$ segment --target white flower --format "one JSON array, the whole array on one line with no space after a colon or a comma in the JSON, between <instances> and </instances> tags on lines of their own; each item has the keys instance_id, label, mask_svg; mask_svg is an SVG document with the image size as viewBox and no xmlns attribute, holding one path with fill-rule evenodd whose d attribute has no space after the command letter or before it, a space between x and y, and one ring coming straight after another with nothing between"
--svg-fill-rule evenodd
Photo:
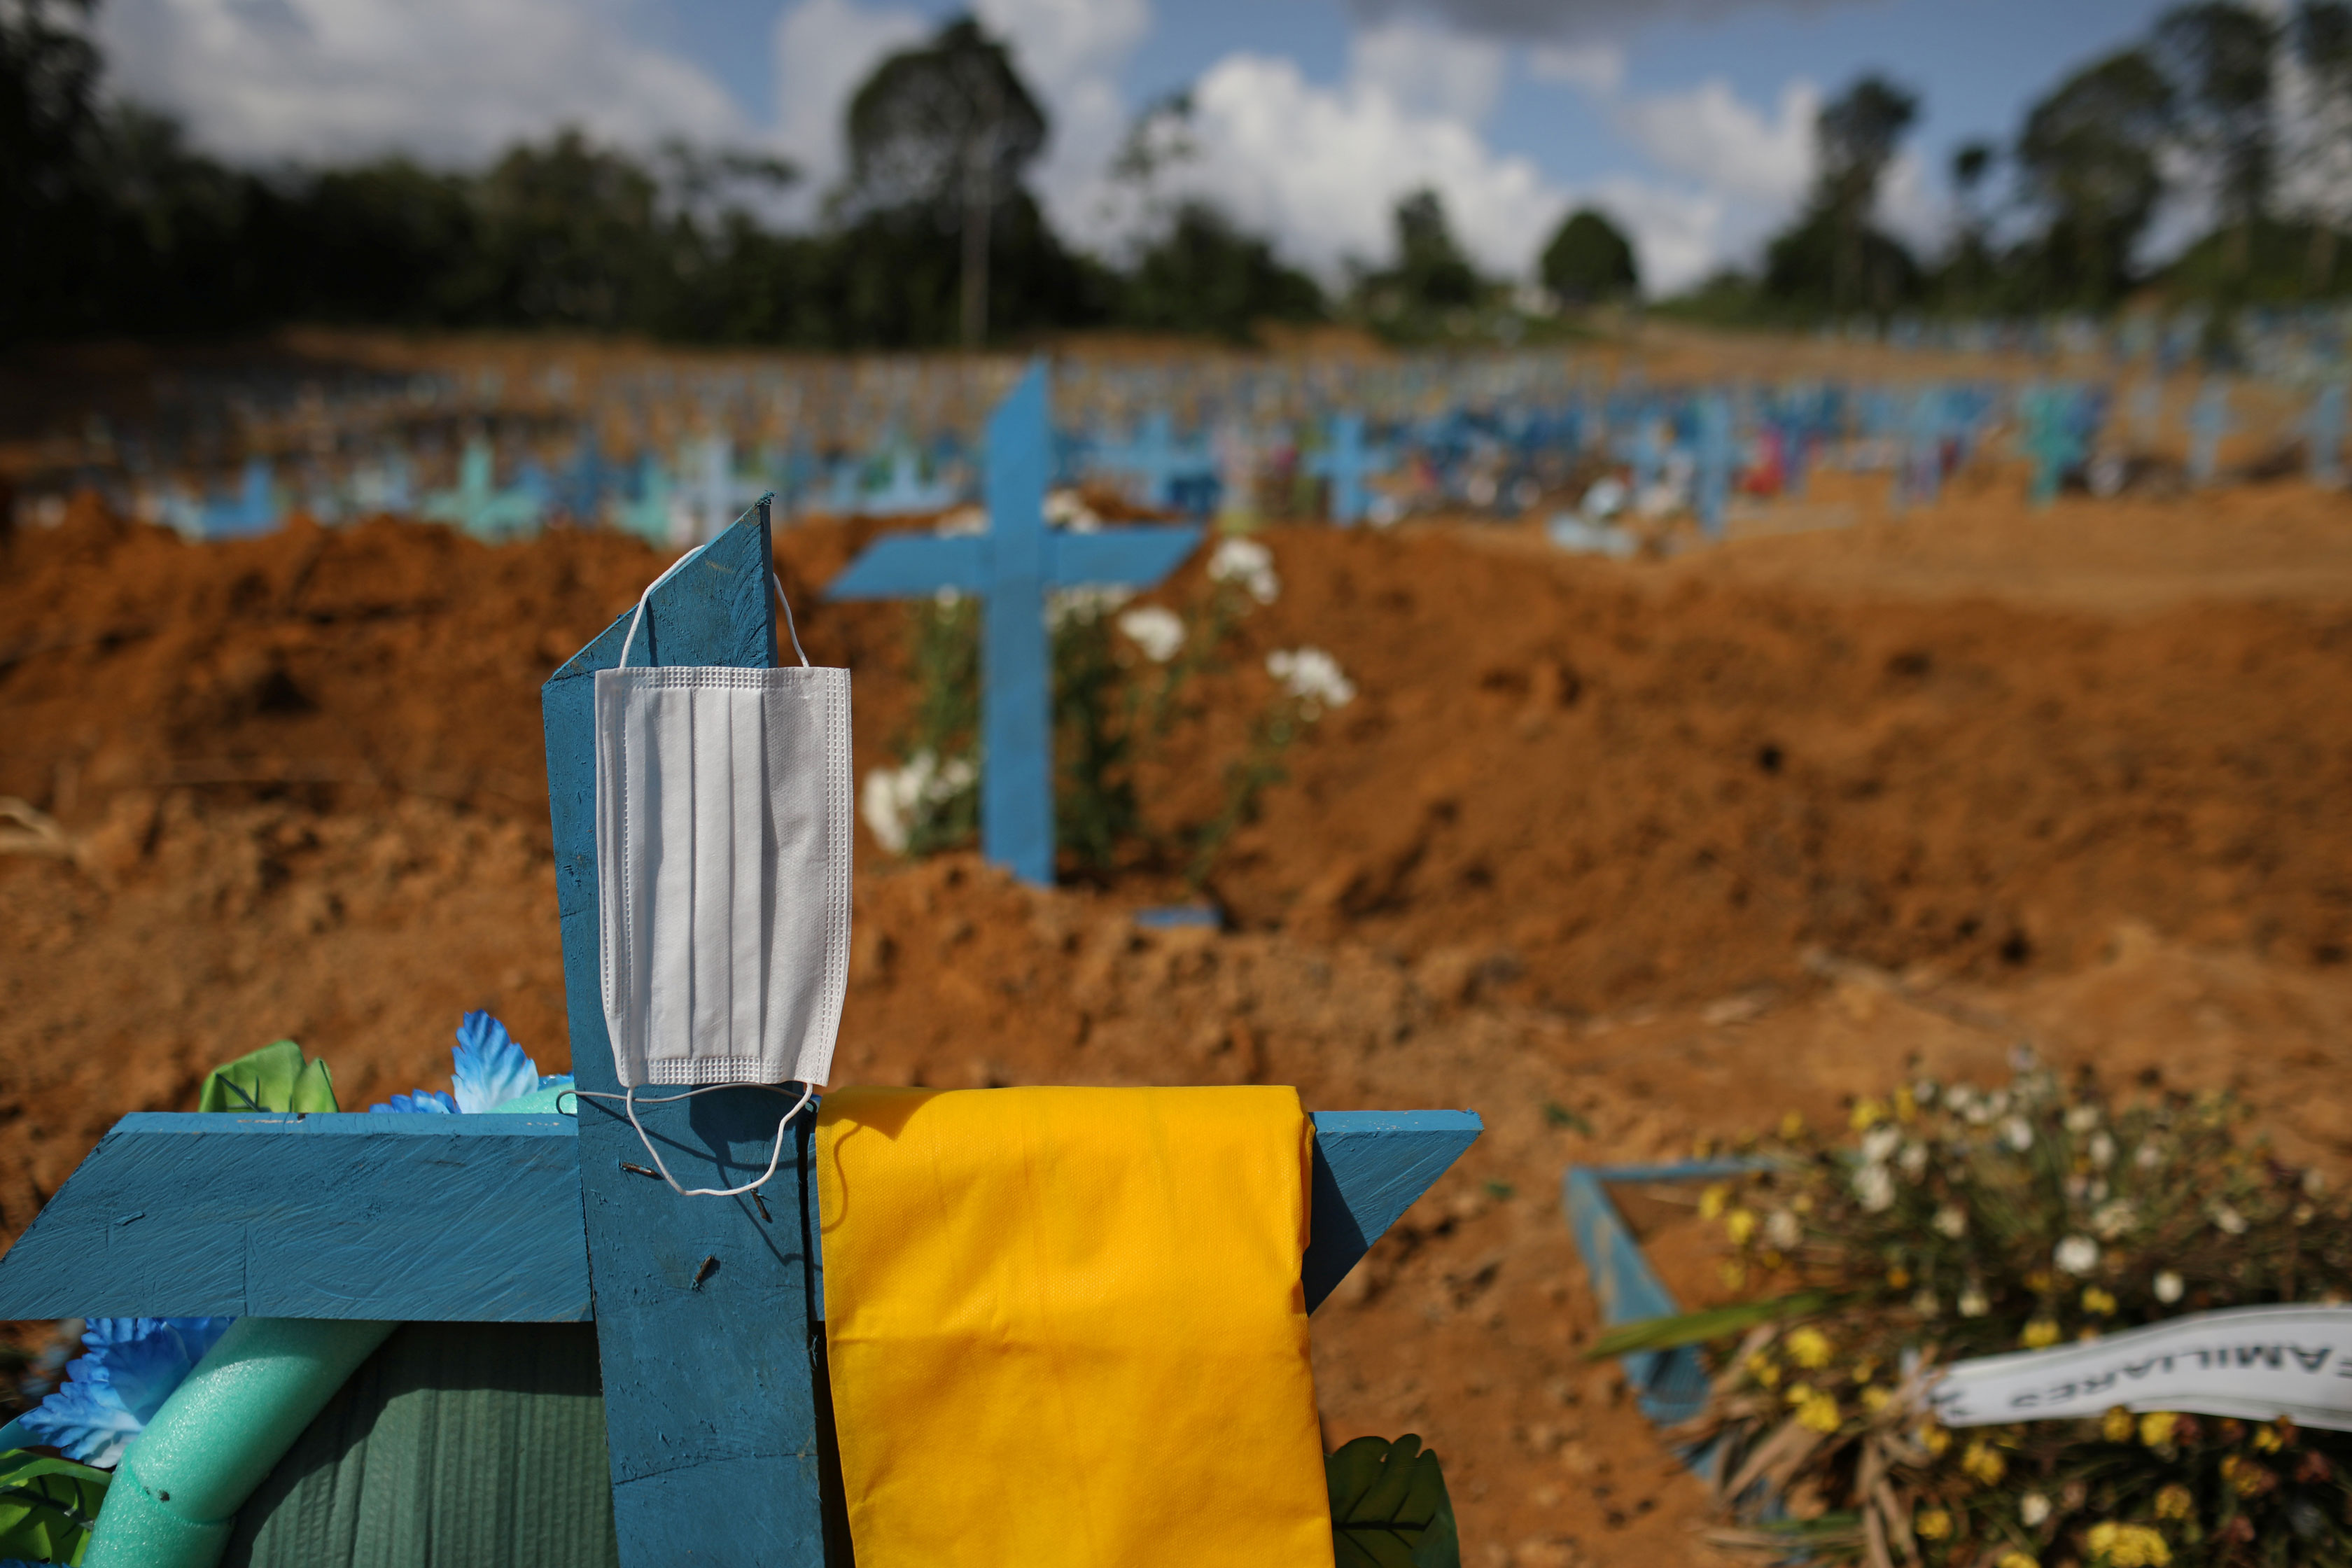
<instances>
[{"instance_id":1,"label":"white flower","mask_svg":"<svg viewBox=\"0 0 2352 1568\"><path fill-rule=\"evenodd\" d=\"M1923 1173L1928 1162L1928 1151L1923 1143L1914 1142L1906 1143L1897 1157L1896 1163L1906 1176L1916 1182Z\"/></svg>"},{"instance_id":2,"label":"white flower","mask_svg":"<svg viewBox=\"0 0 2352 1568\"><path fill-rule=\"evenodd\" d=\"M1266 669L1292 696L1312 706L1344 707L1354 699L1356 689L1331 655L1318 648L1308 647L1292 650L1276 650L1267 656Z\"/></svg>"},{"instance_id":3,"label":"white flower","mask_svg":"<svg viewBox=\"0 0 2352 1568\"><path fill-rule=\"evenodd\" d=\"M2230 1236L2242 1235L2247 1228L2247 1220L2228 1203L2217 1202L2208 1209L2209 1216L2215 1226Z\"/></svg>"},{"instance_id":4,"label":"white flower","mask_svg":"<svg viewBox=\"0 0 2352 1568\"><path fill-rule=\"evenodd\" d=\"M1952 1086L1945 1097L1947 1109L1956 1114L1969 1117L1978 1098L1971 1086L1962 1083Z\"/></svg>"},{"instance_id":5,"label":"white flower","mask_svg":"<svg viewBox=\"0 0 2352 1568\"><path fill-rule=\"evenodd\" d=\"M2068 1131L2078 1134L2089 1131L2099 1125L2100 1110L2095 1104L2084 1103L2069 1107L2064 1115L2064 1123Z\"/></svg>"},{"instance_id":6,"label":"white flower","mask_svg":"<svg viewBox=\"0 0 2352 1568\"><path fill-rule=\"evenodd\" d=\"M2088 1142L2088 1155L2095 1167L2104 1170L2113 1163L2116 1152L2116 1141L2105 1130L2095 1132Z\"/></svg>"},{"instance_id":7,"label":"white flower","mask_svg":"<svg viewBox=\"0 0 2352 1568\"><path fill-rule=\"evenodd\" d=\"M1996 1119L2005 1114L2010 1108L2011 1097L2007 1090L1996 1089L1986 1095L1981 1102L1987 1120Z\"/></svg>"},{"instance_id":8,"label":"white flower","mask_svg":"<svg viewBox=\"0 0 2352 1568\"><path fill-rule=\"evenodd\" d=\"M1861 1150L1865 1163L1883 1164L1894 1155L1902 1142L1902 1134L1898 1128L1883 1124L1869 1131L1862 1140Z\"/></svg>"},{"instance_id":9,"label":"white flower","mask_svg":"<svg viewBox=\"0 0 2352 1568\"><path fill-rule=\"evenodd\" d=\"M2039 1528L2052 1513L2052 1504L2047 1497L2038 1492L2028 1492L2020 1499L2020 1520L2029 1529Z\"/></svg>"},{"instance_id":10,"label":"white flower","mask_svg":"<svg viewBox=\"0 0 2352 1568\"><path fill-rule=\"evenodd\" d=\"M962 597L961 591L951 585L943 585L933 592L933 601L936 606L942 610L951 610L961 604Z\"/></svg>"},{"instance_id":11,"label":"white flower","mask_svg":"<svg viewBox=\"0 0 2352 1568\"><path fill-rule=\"evenodd\" d=\"M1172 611L1158 605L1143 605L1125 610L1117 619L1118 629L1136 644L1150 660L1155 663L1167 663L1183 645L1187 634L1183 620Z\"/></svg>"},{"instance_id":12,"label":"white flower","mask_svg":"<svg viewBox=\"0 0 2352 1568\"><path fill-rule=\"evenodd\" d=\"M2135 1164L2143 1171L2153 1171L2162 1163L2162 1152L2156 1141L2151 1139L2139 1145L2135 1156Z\"/></svg>"},{"instance_id":13,"label":"white flower","mask_svg":"<svg viewBox=\"0 0 2352 1568\"><path fill-rule=\"evenodd\" d=\"M978 772L969 758L954 758L942 766L929 751L921 751L899 767L870 769L861 789L859 813L878 843L889 854L904 854L914 828L929 811L975 784Z\"/></svg>"},{"instance_id":14,"label":"white flower","mask_svg":"<svg viewBox=\"0 0 2352 1568\"><path fill-rule=\"evenodd\" d=\"M2158 1301L2168 1305L2179 1302L2184 1292L2184 1281L2179 1274L2169 1269L2158 1272L2153 1282L2153 1292Z\"/></svg>"},{"instance_id":15,"label":"white flower","mask_svg":"<svg viewBox=\"0 0 2352 1568\"><path fill-rule=\"evenodd\" d=\"M952 510L940 518L934 524L934 535L944 537L983 534L988 531L989 518L984 509L977 506L966 506Z\"/></svg>"},{"instance_id":16,"label":"white flower","mask_svg":"<svg viewBox=\"0 0 2352 1568\"><path fill-rule=\"evenodd\" d=\"M1102 525L1100 520L1076 489L1065 488L1049 491L1044 506L1044 514L1048 524L1076 533L1097 532Z\"/></svg>"},{"instance_id":17,"label":"white flower","mask_svg":"<svg viewBox=\"0 0 2352 1568\"><path fill-rule=\"evenodd\" d=\"M1792 1211L1783 1208L1774 1210L1766 1222L1765 1230L1766 1237L1771 1246L1784 1252L1797 1248L1802 1238L1801 1222Z\"/></svg>"},{"instance_id":18,"label":"white flower","mask_svg":"<svg viewBox=\"0 0 2352 1568\"><path fill-rule=\"evenodd\" d=\"M1936 1230L1949 1238L1958 1239L1966 1234L1968 1227L1968 1216L1965 1210L1955 1205L1947 1205L1938 1208L1932 1222Z\"/></svg>"},{"instance_id":19,"label":"white flower","mask_svg":"<svg viewBox=\"0 0 2352 1568\"><path fill-rule=\"evenodd\" d=\"M2000 1129L2001 1139L2015 1152L2021 1153L2031 1150L2034 1142L2034 1132L2030 1123L2021 1116L2011 1115L2004 1121Z\"/></svg>"},{"instance_id":20,"label":"white flower","mask_svg":"<svg viewBox=\"0 0 2352 1568\"><path fill-rule=\"evenodd\" d=\"M1940 1302L1932 1289L1921 1289L1911 1300L1910 1306L1915 1312L1924 1318L1934 1318L1940 1313Z\"/></svg>"},{"instance_id":21,"label":"white flower","mask_svg":"<svg viewBox=\"0 0 2352 1568\"><path fill-rule=\"evenodd\" d=\"M1989 1312L1990 1303L1980 1285L1972 1281L1963 1289L1958 1300L1958 1310L1964 1318L1981 1318Z\"/></svg>"},{"instance_id":22,"label":"white flower","mask_svg":"<svg viewBox=\"0 0 2352 1568\"><path fill-rule=\"evenodd\" d=\"M2074 1235L2062 1239L2053 1250L2053 1265L2062 1271L2078 1278L2087 1276L2097 1267L2101 1254L2098 1243L2087 1236Z\"/></svg>"},{"instance_id":23,"label":"white flower","mask_svg":"<svg viewBox=\"0 0 2352 1568\"><path fill-rule=\"evenodd\" d=\"M1126 588L1082 584L1051 591L1047 596L1047 621L1049 628L1057 630L1069 622L1090 624L1125 603L1133 596L1133 591Z\"/></svg>"},{"instance_id":24,"label":"white flower","mask_svg":"<svg viewBox=\"0 0 2352 1568\"><path fill-rule=\"evenodd\" d=\"M1212 582L1236 584L1260 604L1272 604L1278 595L1278 584L1270 551L1262 543L1247 538L1231 537L1222 540L1212 554L1206 571Z\"/></svg>"},{"instance_id":25,"label":"white flower","mask_svg":"<svg viewBox=\"0 0 2352 1568\"><path fill-rule=\"evenodd\" d=\"M1931 1106L1935 1103L1938 1093L1938 1086L1934 1079L1923 1079L1916 1081L1913 1087L1913 1094L1916 1103L1923 1107Z\"/></svg>"},{"instance_id":26,"label":"white flower","mask_svg":"<svg viewBox=\"0 0 2352 1568\"><path fill-rule=\"evenodd\" d=\"M2113 1241L2118 1239L2133 1228L2137 1220L2136 1211L2128 1202L2119 1200L2105 1204L2092 1217L2093 1227L2103 1240Z\"/></svg>"},{"instance_id":27,"label":"white flower","mask_svg":"<svg viewBox=\"0 0 2352 1568\"><path fill-rule=\"evenodd\" d=\"M1881 1213L1891 1207L1895 1200L1895 1189L1892 1176L1883 1164L1870 1163L1859 1167L1853 1179L1853 1189L1864 1212Z\"/></svg>"}]
</instances>

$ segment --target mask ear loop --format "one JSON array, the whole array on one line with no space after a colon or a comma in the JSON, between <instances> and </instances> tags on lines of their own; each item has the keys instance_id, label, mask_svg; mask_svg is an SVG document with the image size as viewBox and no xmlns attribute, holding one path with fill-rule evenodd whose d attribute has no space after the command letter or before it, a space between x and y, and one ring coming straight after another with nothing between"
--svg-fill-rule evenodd
<instances>
[{"instance_id":1,"label":"mask ear loop","mask_svg":"<svg viewBox=\"0 0 2352 1568\"><path fill-rule=\"evenodd\" d=\"M803 668L810 667L810 661L800 643L792 609L779 575L772 570L772 577L778 598L783 608L790 640Z\"/></svg>"},{"instance_id":2,"label":"mask ear loop","mask_svg":"<svg viewBox=\"0 0 2352 1568\"><path fill-rule=\"evenodd\" d=\"M686 553L653 581L641 595L629 626L616 668L626 669L630 651L652 593L677 571L699 554L706 544ZM789 639L803 668L812 664L797 637L796 621L780 575L772 570L772 582L783 609Z\"/></svg>"},{"instance_id":3,"label":"mask ear loop","mask_svg":"<svg viewBox=\"0 0 2352 1568\"><path fill-rule=\"evenodd\" d=\"M804 1085L800 1100L780 1121L771 1161L765 1172L753 1182L728 1189L683 1189L670 1173L638 1119L634 1107L635 1086L628 1086L622 1096L593 1094L594 1098L621 1099L629 1120L661 1177L679 1196L734 1196L755 1192L773 1177L780 1164L782 1149L789 1125L813 1097L814 1085ZM662 1103L738 1086L721 1085L689 1090L682 1094L662 1097L648 1103Z\"/></svg>"}]
</instances>

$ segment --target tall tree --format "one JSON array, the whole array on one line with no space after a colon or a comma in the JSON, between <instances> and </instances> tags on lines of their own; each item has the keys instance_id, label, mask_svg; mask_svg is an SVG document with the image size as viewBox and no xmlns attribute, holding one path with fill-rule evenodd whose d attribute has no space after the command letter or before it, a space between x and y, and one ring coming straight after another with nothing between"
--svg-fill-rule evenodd
<instances>
[{"instance_id":1,"label":"tall tree","mask_svg":"<svg viewBox=\"0 0 2352 1568\"><path fill-rule=\"evenodd\" d=\"M1572 212L1555 231L1540 258L1539 273L1544 285L1563 302L1588 304L1626 298L1638 293L1640 286L1638 266L1631 241L1606 216L1589 206Z\"/></svg>"},{"instance_id":2,"label":"tall tree","mask_svg":"<svg viewBox=\"0 0 2352 1568\"><path fill-rule=\"evenodd\" d=\"M2207 0L2173 8L2159 19L2150 42L2157 64L2169 80L2179 127L2187 144L2203 156L2211 172L2221 222L2231 229L2228 265L2233 274L2242 275L2250 259L2252 231L2268 207L2276 172L2277 134L2273 108L2273 68L2280 30L2273 19L2252 7L2224 0Z\"/></svg>"},{"instance_id":3,"label":"tall tree","mask_svg":"<svg viewBox=\"0 0 2352 1568\"><path fill-rule=\"evenodd\" d=\"M2302 209L2312 226L2306 260L2306 288L2315 294L2326 290L2334 279L2340 226L2352 220L2352 5L2343 0L2306 0L2295 13L2289 32L2294 58L2301 70L2305 93L2294 174L2303 194Z\"/></svg>"},{"instance_id":4,"label":"tall tree","mask_svg":"<svg viewBox=\"0 0 2352 1568\"><path fill-rule=\"evenodd\" d=\"M1844 310L1862 301L1864 294L1865 232L1869 229L1883 176L1917 111L1917 99L1878 75L1865 75L1821 109L1816 124L1817 171L1814 206L1828 218L1836 241L1831 292L1832 309Z\"/></svg>"},{"instance_id":5,"label":"tall tree","mask_svg":"<svg viewBox=\"0 0 2352 1568\"><path fill-rule=\"evenodd\" d=\"M101 127L95 94L100 65L98 54L75 19L87 15L87 0L0 0L0 342L30 331L58 310L58 291L71 285L87 258L74 256L72 239L89 233L98 216L89 209L89 161Z\"/></svg>"},{"instance_id":6,"label":"tall tree","mask_svg":"<svg viewBox=\"0 0 2352 1568\"><path fill-rule=\"evenodd\" d=\"M2129 282L2135 249L2165 189L2160 157L2174 103L2170 83L2144 51L2122 50L2072 74L2030 110L2014 153L2027 198L2044 218L2037 255L2047 302L2102 305L2112 302Z\"/></svg>"},{"instance_id":7,"label":"tall tree","mask_svg":"<svg viewBox=\"0 0 2352 1568\"><path fill-rule=\"evenodd\" d=\"M966 16L950 21L927 44L887 57L857 90L847 111L851 200L865 211L925 207L960 230L961 241L961 330L965 346L977 349L986 339L991 223L1020 189L1022 175L1044 148L1049 132L1045 116L1015 69L1006 45L989 37L975 20Z\"/></svg>"}]
</instances>

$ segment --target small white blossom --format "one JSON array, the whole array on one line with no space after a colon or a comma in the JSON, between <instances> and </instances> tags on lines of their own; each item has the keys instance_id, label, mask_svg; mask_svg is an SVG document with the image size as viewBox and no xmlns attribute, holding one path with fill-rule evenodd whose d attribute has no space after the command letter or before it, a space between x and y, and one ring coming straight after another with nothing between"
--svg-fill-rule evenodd
<instances>
[{"instance_id":1,"label":"small white blossom","mask_svg":"<svg viewBox=\"0 0 2352 1568\"><path fill-rule=\"evenodd\" d=\"M1925 1144L1916 1142L1904 1144L1895 1163L1907 1177L1916 1182L1925 1172L1928 1160L1928 1150Z\"/></svg>"},{"instance_id":2,"label":"small white blossom","mask_svg":"<svg viewBox=\"0 0 2352 1568\"><path fill-rule=\"evenodd\" d=\"M1921 1079L1913 1085L1913 1094L1916 1103L1923 1107L1931 1106L1936 1102L1938 1093L1938 1086L1935 1079Z\"/></svg>"},{"instance_id":3,"label":"small white blossom","mask_svg":"<svg viewBox=\"0 0 2352 1568\"><path fill-rule=\"evenodd\" d=\"M2099 1125L2101 1112L2095 1104L2084 1103L2069 1107L2064 1115L2064 1124L2069 1131L2079 1134L2089 1131Z\"/></svg>"},{"instance_id":4,"label":"small white blossom","mask_svg":"<svg viewBox=\"0 0 2352 1568\"><path fill-rule=\"evenodd\" d=\"M2092 1225L2101 1238L2109 1241L2117 1240L2132 1229L2137 1222L2137 1212L2128 1202L2119 1200L2105 1204L2093 1216Z\"/></svg>"},{"instance_id":5,"label":"small white blossom","mask_svg":"<svg viewBox=\"0 0 2352 1568\"><path fill-rule=\"evenodd\" d=\"M1996 1119L2007 1113L2011 1104L2011 1096L2007 1090L1996 1089L1987 1094L1981 1102L1988 1120Z\"/></svg>"},{"instance_id":6,"label":"small white blossom","mask_svg":"<svg viewBox=\"0 0 2352 1568\"><path fill-rule=\"evenodd\" d=\"M1292 696L1312 706L1344 707L1354 699L1356 689L1329 653L1309 646L1293 650L1276 650L1267 656L1266 669Z\"/></svg>"},{"instance_id":7,"label":"small white blossom","mask_svg":"<svg viewBox=\"0 0 2352 1568\"><path fill-rule=\"evenodd\" d=\"M2011 1115L2001 1123L2000 1137L2013 1151L2021 1153L2031 1150L2034 1142L2034 1134L2032 1125L2021 1116Z\"/></svg>"},{"instance_id":8,"label":"small white blossom","mask_svg":"<svg viewBox=\"0 0 2352 1568\"><path fill-rule=\"evenodd\" d=\"M2028 1492L2020 1499L2020 1520L2029 1529L2039 1528L2049 1517L2052 1511L2052 1503L2046 1496L2038 1492Z\"/></svg>"},{"instance_id":9,"label":"small white blossom","mask_svg":"<svg viewBox=\"0 0 2352 1568\"><path fill-rule=\"evenodd\" d=\"M1140 605L1124 611L1115 622L1119 631L1138 645L1146 657L1154 663L1167 663L1182 646L1187 636L1184 622L1172 611L1158 605Z\"/></svg>"},{"instance_id":10,"label":"small white blossom","mask_svg":"<svg viewBox=\"0 0 2352 1568\"><path fill-rule=\"evenodd\" d=\"M1091 624L1123 605L1133 596L1133 590L1118 587L1081 584L1052 591L1048 594L1046 609L1048 628L1056 630L1074 621L1081 625Z\"/></svg>"},{"instance_id":11,"label":"small white blossom","mask_svg":"<svg viewBox=\"0 0 2352 1568\"><path fill-rule=\"evenodd\" d=\"M2229 1236L2243 1235L2248 1226L2246 1219L2228 1203L2217 1202L2208 1209L2209 1216L2215 1226Z\"/></svg>"},{"instance_id":12,"label":"small white blossom","mask_svg":"<svg viewBox=\"0 0 2352 1568\"><path fill-rule=\"evenodd\" d=\"M1864 1212L1883 1213L1894 1205L1895 1188L1892 1176L1883 1164L1869 1163L1859 1167L1853 1180L1853 1189Z\"/></svg>"},{"instance_id":13,"label":"small white blossom","mask_svg":"<svg viewBox=\"0 0 2352 1568\"><path fill-rule=\"evenodd\" d=\"M1945 1097L1947 1109L1953 1113L1963 1116L1969 1116L1977 1100L1976 1093L1970 1086L1962 1083L1952 1086Z\"/></svg>"},{"instance_id":14,"label":"small white blossom","mask_svg":"<svg viewBox=\"0 0 2352 1568\"><path fill-rule=\"evenodd\" d=\"M2098 1243L2087 1236L2074 1235L2062 1239L2053 1250L2053 1263L2061 1271L2079 1278L2087 1276L2097 1267L2101 1254Z\"/></svg>"},{"instance_id":15,"label":"small white blossom","mask_svg":"<svg viewBox=\"0 0 2352 1568\"><path fill-rule=\"evenodd\" d=\"M2300 1184L2305 1194L2309 1197L2317 1198L2326 1191L2326 1182L2324 1173L2315 1167L2305 1170L2300 1179Z\"/></svg>"},{"instance_id":16,"label":"small white blossom","mask_svg":"<svg viewBox=\"0 0 2352 1568\"><path fill-rule=\"evenodd\" d=\"M2088 1142L2088 1157L2095 1167L2104 1170L2113 1163L2116 1152L2116 1141L2106 1131L2101 1130L2094 1134Z\"/></svg>"},{"instance_id":17,"label":"small white blossom","mask_svg":"<svg viewBox=\"0 0 2352 1568\"><path fill-rule=\"evenodd\" d=\"M1898 1128L1883 1124L1871 1129L1862 1140L1861 1150L1865 1163L1883 1164L1892 1158L1902 1142L1902 1134Z\"/></svg>"},{"instance_id":18,"label":"small white blossom","mask_svg":"<svg viewBox=\"0 0 2352 1568\"><path fill-rule=\"evenodd\" d=\"M1989 1300L1980 1285L1972 1281L1963 1290L1958 1300L1957 1308L1962 1317L1973 1319L1986 1316L1990 1310Z\"/></svg>"},{"instance_id":19,"label":"small white blossom","mask_svg":"<svg viewBox=\"0 0 2352 1568\"><path fill-rule=\"evenodd\" d=\"M1768 1242L1773 1247L1784 1252L1793 1250L1802 1240L1801 1222L1792 1211L1784 1208L1774 1210L1766 1222L1765 1232Z\"/></svg>"},{"instance_id":20,"label":"small white blossom","mask_svg":"<svg viewBox=\"0 0 2352 1568\"><path fill-rule=\"evenodd\" d=\"M1076 533L1099 532L1102 521L1076 489L1065 488L1049 491L1044 506L1044 515L1048 524Z\"/></svg>"},{"instance_id":21,"label":"small white blossom","mask_svg":"<svg viewBox=\"0 0 2352 1568\"><path fill-rule=\"evenodd\" d=\"M1272 604L1278 595L1278 580L1275 572L1271 552L1262 543L1247 538L1231 537L1222 540L1211 555L1206 571L1212 582L1236 584L1260 604Z\"/></svg>"},{"instance_id":22,"label":"small white blossom","mask_svg":"<svg viewBox=\"0 0 2352 1568\"><path fill-rule=\"evenodd\" d=\"M2135 1164L2142 1171L2153 1171L2162 1163L2162 1151L2155 1140L2151 1139L2141 1143L2135 1155Z\"/></svg>"},{"instance_id":23,"label":"small white blossom","mask_svg":"<svg viewBox=\"0 0 2352 1568\"><path fill-rule=\"evenodd\" d=\"M1921 1317L1933 1318L1939 1315L1941 1309L1939 1300L1932 1289L1924 1289L1914 1294L1910 1303L1912 1310Z\"/></svg>"},{"instance_id":24,"label":"small white blossom","mask_svg":"<svg viewBox=\"0 0 2352 1568\"><path fill-rule=\"evenodd\" d=\"M893 855L905 853L913 831L926 813L976 784L977 771L969 758L954 758L942 766L929 751L918 752L900 767L870 769L861 788L859 814L880 846Z\"/></svg>"},{"instance_id":25,"label":"small white blossom","mask_svg":"<svg viewBox=\"0 0 2352 1568\"><path fill-rule=\"evenodd\" d=\"M2169 1305L2179 1302L2184 1293L2184 1281L2179 1273L2168 1269L2158 1273L2153 1282L2153 1293L2160 1303Z\"/></svg>"},{"instance_id":26,"label":"small white blossom","mask_svg":"<svg viewBox=\"0 0 2352 1568\"><path fill-rule=\"evenodd\" d=\"M1968 1229L1968 1216L1965 1210L1956 1205L1946 1205L1938 1208L1932 1222L1936 1230L1949 1238L1958 1239L1964 1236Z\"/></svg>"}]
</instances>

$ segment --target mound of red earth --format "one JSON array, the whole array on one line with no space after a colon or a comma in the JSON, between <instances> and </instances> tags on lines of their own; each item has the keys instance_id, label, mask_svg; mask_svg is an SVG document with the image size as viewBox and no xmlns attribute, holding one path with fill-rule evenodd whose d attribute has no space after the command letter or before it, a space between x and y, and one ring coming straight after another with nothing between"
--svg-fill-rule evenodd
<instances>
[{"instance_id":1,"label":"mound of red earth","mask_svg":"<svg viewBox=\"0 0 2352 1568\"><path fill-rule=\"evenodd\" d=\"M1207 816L1271 690L1265 654L1310 644L1333 652L1360 694L1313 725L1209 879L1231 930L1142 932L1129 912L1180 888L1165 855L1048 893L1016 887L968 856L906 865L861 838L853 984L835 1074L845 1082L1295 1082L1314 1107L1465 1105L1490 1132L1316 1318L1318 1374L1331 1436L1419 1430L1448 1462L1473 1562L1698 1562L1697 1497L1625 1402L1614 1371L1578 1358L1595 1319L1556 1200L1570 1159L1649 1157L1882 1089L1914 1052L1941 1071L1994 1072L2017 1041L2161 1082L2234 1084L2280 1112L2285 1140L2326 1159L2352 1145L2341 1096L2352 908L2352 611L2333 603L2189 602L2126 618L1979 599L1893 598L1579 562L1440 529L1388 535L1299 530L1268 535L1281 584L1138 775L1147 816L1168 833ZM551 1071L567 1059L536 689L551 669L631 603L661 562L632 540L572 532L503 548L394 521L201 546L87 511L16 539L0 569L0 790L56 820L59 854L0 856L0 1226L14 1235L120 1113L188 1106L206 1068L285 1034L332 1062L346 1107L446 1079L450 1032L466 1008L491 1007ZM778 534L778 555L812 657L855 670L859 769L887 762L908 702L902 607L825 605L817 594L868 531L814 524ZM1686 1295L1710 1288L1704 1239L1664 1226L1659 1242ZM1197 563L1157 596L1202 593Z\"/></svg>"}]
</instances>

